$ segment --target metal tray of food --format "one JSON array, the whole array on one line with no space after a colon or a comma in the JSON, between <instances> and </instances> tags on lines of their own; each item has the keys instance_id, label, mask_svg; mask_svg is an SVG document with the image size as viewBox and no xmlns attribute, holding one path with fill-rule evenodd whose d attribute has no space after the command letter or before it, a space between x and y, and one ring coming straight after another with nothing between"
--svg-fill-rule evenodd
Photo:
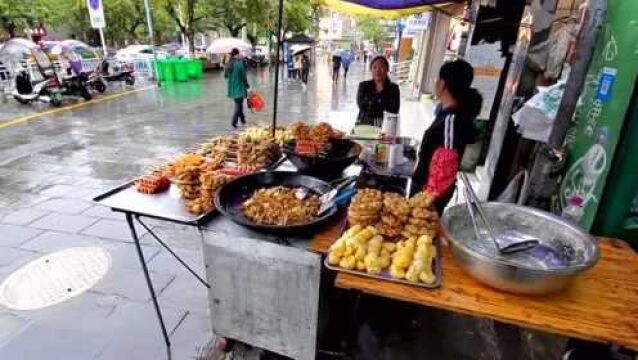
<instances>
[{"instance_id":1,"label":"metal tray of food","mask_svg":"<svg viewBox=\"0 0 638 360\"><path fill-rule=\"evenodd\" d=\"M138 192L135 186L136 179L126 183L108 191L94 198L93 201L101 205L106 206L115 211L127 213L189 225L194 225L198 226L206 222L217 211L213 210L199 215L189 213L186 208L185 201L181 196L178 188L175 184L171 184L169 190L155 194L145 194Z\"/></svg>"},{"instance_id":2,"label":"metal tray of food","mask_svg":"<svg viewBox=\"0 0 638 360\"><path fill-rule=\"evenodd\" d=\"M442 270L441 243L439 237L442 232L438 231L437 236L433 239L433 243L436 249L436 255L433 262L433 272L435 276L435 281L431 284L424 283L392 278L389 273L389 269L384 270L378 275L369 274L365 271L344 269L337 266L329 265L327 255L324 260L324 264L328 269L387 281L426 288L436 288L440 287L442 280ZM397 177L379 175L367 172L363 172L359 178L355 186L357 189L364 188L372 188L387 192L396 192L405 195L407 190L407 184L405 180ZM338 239L349 229L347 218L342 221Z\"/></svg>"},{"instance_id":3,"label":"metal tray of food","mask_svg":"<svg viewBox=\"0 0 638 360\"><path fill-rule=\"evenodd\" d=\"M442 278L442 261L440 243L439 237L438 236L433 239L433 243L436 249L436 255L433 264L433 272L436 280L431 284L429 284L418 282L414 282L402 279L396 279L391 277L388 269L384 270L379 274L370 274L364 271L356 270L350 270L331 265L328 262L328 257L323 258L325 267L331 270L371 278L397 283L431 289L437 288L441 286ZM341 237L347 229L347 220L344 220L339 237Z\"/></svg>"}]
</instances>

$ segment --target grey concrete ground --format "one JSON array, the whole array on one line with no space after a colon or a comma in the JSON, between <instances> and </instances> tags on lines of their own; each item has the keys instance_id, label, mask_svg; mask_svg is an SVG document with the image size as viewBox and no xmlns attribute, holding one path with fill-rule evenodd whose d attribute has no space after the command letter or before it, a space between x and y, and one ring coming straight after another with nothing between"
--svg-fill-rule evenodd
<instances>
[{"instance_id":1,"label":"grey concrete ground","mask_svg":"<svg viewBox=\"0 0 638 360\"><path fill-rule=\"evenodd\" d=\"M132 93L118 98L28 119L21 116L48 109L40 104L34 110L8 101L0 103L0 280L30 261L55 251L75 246L101 246L108 250L113 260L112 267L103 279L88 291L63 303L38 310L21 311L0 307L0 359L164 359L166 355L157 320L123 216L91 203L93 196L142 173L152 165L165 160L191 145L213 136L229 132L232 104L225 96L225 83L220 73L212 73L201 81L177 84ZM173 343L172 359L192 359L211 336L204 288L150 238L150 234L142 234L145 253ZM351 68L349 80L332 84L327 64L320 64L311 76L309 89L303 90L301 83L285 81L280 85L279 122L283 124L299 120L310 122L330 120L333 125L345 129L353 124L356 114L355 96L357 84L368 73L357 63ZM194 229L151 221L152 228L172 245L185 260L203 274L199 237ZM458 351L445 353L452 359L460 353L464 358L490 358L489 346L483 345L474 325L466 318L455 318L439 329L459 326L466 339L477 339ZM419 137L430 118L428 105L403 102L402 107L402 131ZM267 69L250 72L249 83L264 95L269 106L262 114L248 114L249 123L270 123L273 76ZM402 340L389 337L390 344L380 344L384 352L392 347L404 347L403 353L427 353L428 348L420 342L403 345ZM392 357L386 353L381 358L411 358L410 354ZM460 337L453 337L445 343L453 344ZM366 337L365 328L360 337Z\"/></svg>"}]
</instances>

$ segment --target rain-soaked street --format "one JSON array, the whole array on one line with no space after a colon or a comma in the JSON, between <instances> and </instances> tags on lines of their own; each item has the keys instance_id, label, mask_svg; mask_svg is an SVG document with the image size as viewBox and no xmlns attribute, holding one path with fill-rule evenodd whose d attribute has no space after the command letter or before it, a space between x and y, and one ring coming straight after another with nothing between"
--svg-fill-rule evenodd
<instances>
[{"instance_id":1,"label":"rain-soaked street","mask_svg":"<svg viewBox=\"0 0 638 360\"><path fill-rule=\"evenodd\" d=\"M90 104L80 104L70 109L52 110L45 105L22 106L9 99L0 104L0 279L4 279L16 269L45 254L76 246L99 246L108 250L113 260L107 275L87 292L64 302L37 310L22 311L0 307L0 359L156 359L165 354L163 342L136 254L123 216L91 203L92 197L140 174L150 166L167 159L199 141L230 131L232 104L226 97L226 84L221 72L212 72L201 81L170 84L158 88L141 84L133 91L122 96L106 95ZM145 234L143 238L144 249L171 337L174 359L183 359L194 355L210 336L205 289ZM298 120L312 122L330 119L335 125L346 127L354 121L356 85L366 74L362 65L353 67L348 80L333 86L326 64L320 64L305 92L299 82L284 81L280 86L279 119L282 124ZM203 273L198 234L190 228L152 223L155 230L178 249L180 255ZM249 73L250 85L264 94L268 105L264 113L247 115L249 124L268 123L272 117L273 75L266 69ZM46 112L40 117L34 112Z\"/></svg>"}]
</instances>

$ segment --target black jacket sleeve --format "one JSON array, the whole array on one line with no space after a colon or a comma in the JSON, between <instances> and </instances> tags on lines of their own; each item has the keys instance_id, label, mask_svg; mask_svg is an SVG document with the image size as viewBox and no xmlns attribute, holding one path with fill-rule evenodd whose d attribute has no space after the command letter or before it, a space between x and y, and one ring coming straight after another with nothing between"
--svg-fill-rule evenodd
<instances>
[{"instance_id":1,"label":"black jacket sleeve","mask_svg":"<svg viewBox=\"0 0 638 360\"><path fill-rule=\"evenodd\" d=\"M388 98L385 100L387 101L385 110L391 113L398 114L400 109L400 90L398 84L390 83L388 94Z\"/></svg>"}]
</instances>

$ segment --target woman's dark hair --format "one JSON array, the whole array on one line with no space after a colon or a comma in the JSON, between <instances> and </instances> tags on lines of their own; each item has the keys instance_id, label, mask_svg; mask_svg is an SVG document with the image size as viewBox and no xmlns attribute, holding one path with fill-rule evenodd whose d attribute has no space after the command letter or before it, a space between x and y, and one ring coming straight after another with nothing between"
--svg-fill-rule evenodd
<instances>
[{"instance_id":1,"label":"woman's dark hair","mask_svg":"<svg viewBox=\"0 0 638 360\"><path fill-rule=\"evenodd\" d=\"M235 56L239 54L239 50L237 48L233 48L230 53L231 56Z\"/></svg>"},{"instance_id":2,"label":"woman's dark hair","mask_svg":"<svg viewBox=\"0 0 638 360\"><path fill-rule=\"evenodd\" d=\"M388 59L385 56L381 55L376 55L370 62L370 69L372 69L373 64L377 61L382 61L384 64L387 70L389 70L390 66Z\"/></svg>"},{"instance_id":3,"label":"woman's dark hair","mask_svg":"<svg viewBox=\"0 0 638 360\"><path fill-rule=\"evenodd\" d=\"M439 78L444 81L445 85L452 96L455 100L458 106L458 111L474 119L480 112L483 100L477 90L471 87L474 76L474 68L466 61L460 59L445 63L441 68L439 74Z\"/></svg>"}]
</instances>

